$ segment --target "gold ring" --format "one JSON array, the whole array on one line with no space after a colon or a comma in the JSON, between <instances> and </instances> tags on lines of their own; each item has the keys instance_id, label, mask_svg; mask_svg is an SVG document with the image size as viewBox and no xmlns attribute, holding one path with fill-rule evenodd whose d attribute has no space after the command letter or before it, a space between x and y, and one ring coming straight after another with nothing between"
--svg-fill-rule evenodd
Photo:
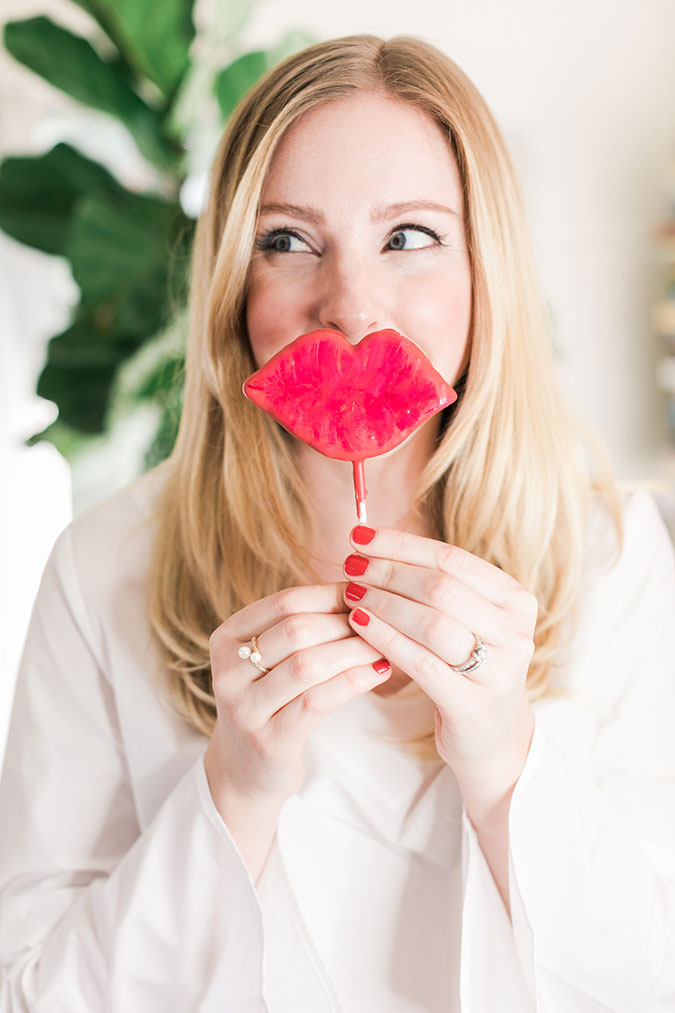
<instances>
[{"instance_id":1,"label":"gold ring","mask_svg":"<svg viewBox=\"0 0 675 1013\"><path fill-rule=\"evenodd\" d=\"M252 635L250 644L245 644L239 647L238 652L239 658L250 661L260 672L267 673L271 670L262 664L262 657L258 648L257 637Z\"/></svg>"}]
</instances>

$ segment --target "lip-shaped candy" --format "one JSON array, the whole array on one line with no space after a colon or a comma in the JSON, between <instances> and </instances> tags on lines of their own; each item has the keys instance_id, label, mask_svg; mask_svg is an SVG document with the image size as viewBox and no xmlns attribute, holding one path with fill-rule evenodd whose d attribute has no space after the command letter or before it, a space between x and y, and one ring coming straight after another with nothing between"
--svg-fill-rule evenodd
<instances>
[{"instance_id":1,"label":"lip-shaped candy","mask_svg":"<svg viewBox=\"0 0 675 1013\"><path fill-rule=\"evenodd\" d=\"M365 516L365 490L363 486L363 459L381 455L396 447L429 418L456 400L457 394L444 380L417 346L396 331L389 329L371 333L354 346L338 331L322 329L301 336L287 345L244 382L244 394L295 436L329 458L354 462L359 520Z\"/></svg>"}]
</instances>

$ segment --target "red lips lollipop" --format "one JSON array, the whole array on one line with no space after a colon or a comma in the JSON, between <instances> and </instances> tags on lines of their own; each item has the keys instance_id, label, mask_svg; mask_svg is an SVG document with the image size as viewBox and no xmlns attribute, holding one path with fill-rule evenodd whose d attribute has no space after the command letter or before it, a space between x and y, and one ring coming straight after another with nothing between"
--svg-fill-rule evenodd
<instances>
[{"instance_id":1,"label":"red lips lollipop","mask_svg":"<svg viewBox=\"0 0 675 1013\"><path fill-rule=\"evenodd\" d=\"M425 421L457 399L456 392L446 383L417 346L392 329L371 333L354 346L341 333L331 330L318 330L301 336L285 347L244 382L244 394L295 436L329 458L353 462L357 515L360 522L366 522L363 462L365 458L379 456L399 445Z\"/></svg>"}]
</instances>

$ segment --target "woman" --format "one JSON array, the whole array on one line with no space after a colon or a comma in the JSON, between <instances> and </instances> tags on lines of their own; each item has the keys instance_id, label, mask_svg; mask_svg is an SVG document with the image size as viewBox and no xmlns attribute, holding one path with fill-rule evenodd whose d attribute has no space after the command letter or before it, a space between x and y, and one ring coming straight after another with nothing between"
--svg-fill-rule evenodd
<instances>
[{"instance_id":1,"label":"woman","mask_svg":"<svg viewBox=\"0 0 675 1013\"><path fill-rule=\"evenodd\" d=\"M650 499L637 495L621 503L609 480L592 479L557 392L512 171L494 123L470 81L435 49L414 40L355 37L314 46L272 71L240 106L223 138L195 248L185 409L176 450L167 464L76 521L57 542L36 606L18 688L2 791L3 834L2 1008L88 1010L525 1011L672 1010L675 992L672 794L675 773L672 609L675 599L672 549ZM294 338L318 327L339 330L353 345L373 331L392 327L412 340L461 395L455 407L429 421L393 452L368 462L370 526L354 524L350 469L297 442L241 396L242 381Z\"/></svg>"}]
</instances>

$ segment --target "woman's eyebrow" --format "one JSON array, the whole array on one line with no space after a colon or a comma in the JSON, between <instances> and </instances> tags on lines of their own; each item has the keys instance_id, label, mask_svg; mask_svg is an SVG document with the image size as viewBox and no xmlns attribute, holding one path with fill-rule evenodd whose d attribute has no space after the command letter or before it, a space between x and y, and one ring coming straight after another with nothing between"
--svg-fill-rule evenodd
<instances>
[{"instance_id":1,"label":"woman's eyebrow","mask_svg":"<svg viewBox=\"0 0 675 1013\"><path fill-rule=\"evenodd\" d=\"M314 225L323 225L325 220L321 212L310 207L305 207L289 203L283 203L273 202L262 205L259 212L261 215L271 213L287 214L305 220Z\"/></svg>"},{"instance_id":2,"label":"woman's eyebrow","mask_svg":"<svg viewBox=\"0 0 675 1013\"><path fill-rule=\"evenodd\" d=\"M379 221L397 216L406 213L425 210L439 212L462 218L461 213L447 206L432 200L416 200L412 201L405 201L387 205L376 209L372 213L370 218L374 221Z\"/></svg>"},{"instance_id":3,"label":"woman's eyebrow","mask_svg":"<svg viewBox=\"0 0 675 1013\"><path fill-rule=\"evenodd\" d=\"M415 200L394 203L374 209L370 215L372 222L379 222L403 214L426 210L448 214L461 219L461 213L447 206L433 200ZM318 209L289 203L271 202L260 206L260 215L274 213L290 215L318 226L325 224L325 217Z\"/></svg>"}]
</instances>

